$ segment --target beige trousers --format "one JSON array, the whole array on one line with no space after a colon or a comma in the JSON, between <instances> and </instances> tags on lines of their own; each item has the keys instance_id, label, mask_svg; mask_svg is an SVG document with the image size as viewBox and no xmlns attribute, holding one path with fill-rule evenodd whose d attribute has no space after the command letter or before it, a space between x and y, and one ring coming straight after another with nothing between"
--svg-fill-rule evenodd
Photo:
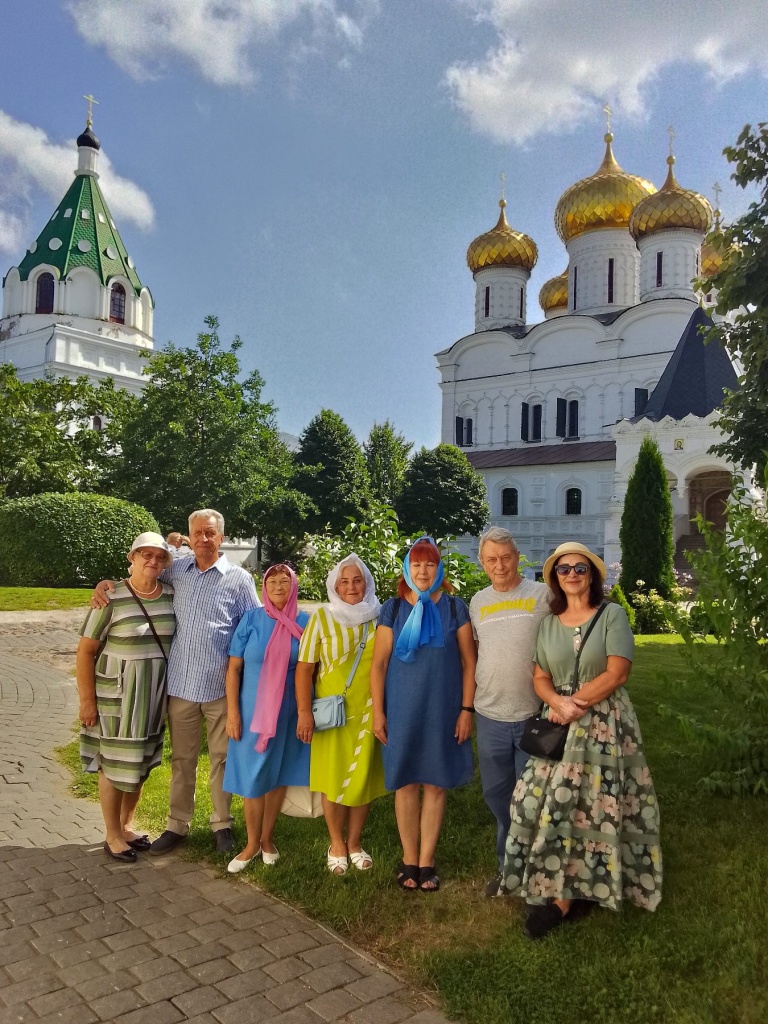
<instances>
[{"instance_id":1,"label":"beige trousers","mask_svg":"<svg viewBox=\"0 0 768 1024\"><path fill-rule=\"evenodd\" d=\"M170 806L166 829L182 835L187 835L194 811L196 772L202 737L203 720L206 726L210 767L210 787L213 810L209 820L213 832L232 826L230 810L231 795L223 792L222 788L228 743L226 728L227 705L225 697L210 702L198 703L175 697L169 697L168 714L171 748Z\"/></svg>"}]
</instances>

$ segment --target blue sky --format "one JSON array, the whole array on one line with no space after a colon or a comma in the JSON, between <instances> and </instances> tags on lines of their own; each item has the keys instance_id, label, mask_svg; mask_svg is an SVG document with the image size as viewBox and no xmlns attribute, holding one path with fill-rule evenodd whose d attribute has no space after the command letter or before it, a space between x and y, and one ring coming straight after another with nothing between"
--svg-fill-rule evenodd
<instances>
[{"instance_id":1,"label":"blue sky","mask_svg":"<svg viewBox=\"0 0 768 1024\"><path fill-rule=\"evenodd\" d=\"M595 170L603 157L603 103L612 103L616 157L625 169L662 185L668 148L667 125L674 125L677 179L712 198L711 185L720 181L725 218L738 216L750 198L732 185L722 152L743 126L768 117L768 22L765 2L578 0L283 0L30 0L0 6L4 67L0 98L0 271L20 260L67 186L76 162L74 139L84 126L87 92L95 95L94 128L102 143L102 187L138 272L155 297L155 343L192 344L208 313L219 316L224 341L240 334L244 369L258 368L266 379L265 395L277 404L280 428L297 435L322 406L339 411L362 441L374 421L392 420L418 446L439 441L440 397L434 354L473 329L474 286L464 258L470 240L496 223L500 171L505 171L509 222L535 239L540 255L529 286L529 319L540 319L536 296L544 280L564 270L567 256L552 226L555 203L566 187Z\"/></svg>"}]
</instances>

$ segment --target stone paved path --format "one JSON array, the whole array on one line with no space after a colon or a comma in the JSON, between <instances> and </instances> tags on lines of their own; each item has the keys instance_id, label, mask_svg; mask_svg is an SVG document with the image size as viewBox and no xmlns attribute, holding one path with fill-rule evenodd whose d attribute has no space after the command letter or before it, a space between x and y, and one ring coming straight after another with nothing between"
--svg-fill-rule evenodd
<instances>
[{"instance_id":1,"label":"stone paved path","mask_svg":"<svg viewBox=\"0 0 768 1024\"><path fill-rule=\"evenodd\" d=\"M324 1024L448 1024L442 1014L376 962L288 906L239 879L222 878L216 869L182 861L174 854L161 858L142 857L134 867L111 863L102 852L103 825L97 806L67 794L68 773L53 759L53 748L68 741L76 714L76 690L65 666L72 665L80 611L52 613L0 613L0 990L0 1023L38 1021L81 1024L107 1020L127 1024L169 1024L188 1020L200 1024Z\"/></svg>"}]
</instances>

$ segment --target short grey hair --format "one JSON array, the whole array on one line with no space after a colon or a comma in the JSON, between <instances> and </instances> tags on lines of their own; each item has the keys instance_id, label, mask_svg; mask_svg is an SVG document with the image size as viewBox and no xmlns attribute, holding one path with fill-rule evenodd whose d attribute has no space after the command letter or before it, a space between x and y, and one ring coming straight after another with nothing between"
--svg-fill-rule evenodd
<instances>
[{"instance_id":1,"label":"short grey hair","mask_svg":"<svg viewBox=\"0 0 768 1024\"><path fill-rule=\"evenodd\" d=\"M491 527L482 534L479 542L478 553L478 559L481 559L483 547L486 542L492 542L502 544L509 544L515 553L519 554L519 549L511 533L507 529L500 527Z\"/></svg>"},{"instance_id":2,"label":"short grey hair","mask_svg":"<svg viewBox=\"0 0 768 1024\"><path fill-rule=\"evenodd\" d=\"M213 509L202 509L191 512L188 522L190 533L192 532L194 521L198 519L204 519L215 518L217 530L223 537L224 533L224 518L219 512Z\"/></svg>"}]
</instances>

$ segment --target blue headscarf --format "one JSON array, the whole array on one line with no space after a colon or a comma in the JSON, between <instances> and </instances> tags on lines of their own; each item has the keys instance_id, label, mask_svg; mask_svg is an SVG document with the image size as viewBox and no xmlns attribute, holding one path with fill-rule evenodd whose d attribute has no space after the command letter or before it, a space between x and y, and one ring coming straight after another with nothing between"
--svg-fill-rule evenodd
<instances>
[{"instance_id":1,"label":"blue headscarf","mask_svg":"<svg viewBox=\"0 0 768 1024\"><path fill-rule=\"evenodd\" d=\"M410 550L402 562L404 580L413 593L418 594L418 599L412 608L395 645L394 654L400 660L406 662L414 662L417 649L424 646L440 648L444 647L443 629L439 611L436 605L431 599L431 595L441 587L444 579L444 568L441 560L438 561L438 568L435 580L428 590L420 591L413 582L410 572ZM423 536L417 542L426 540L434 545L434 541L431 537Z\"/></svg>"}]
</instances>

